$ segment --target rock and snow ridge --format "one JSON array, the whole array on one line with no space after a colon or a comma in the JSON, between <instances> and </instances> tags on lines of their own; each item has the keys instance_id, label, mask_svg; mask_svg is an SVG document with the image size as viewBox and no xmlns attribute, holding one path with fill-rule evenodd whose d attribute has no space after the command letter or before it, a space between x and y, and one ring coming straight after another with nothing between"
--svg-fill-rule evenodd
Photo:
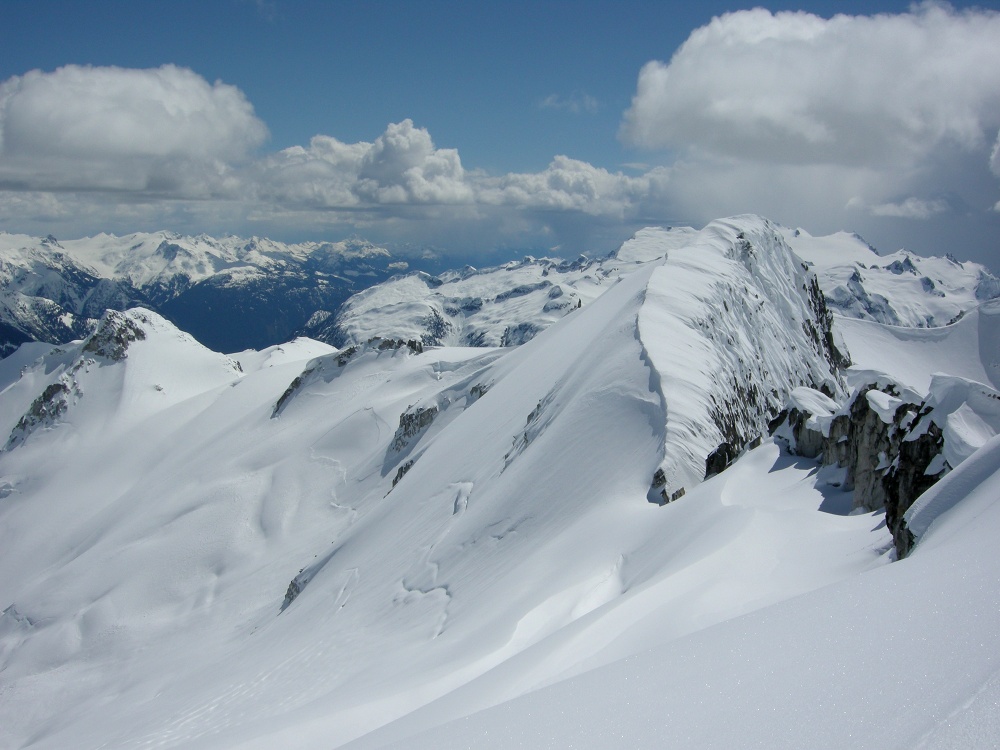
<instances>
[{"instance_id":1,"label":"rock and snow ridge","mask_svg":"<svg viewBox=\"0 0 1000 750\"><path fill-rule=\"evenodd\" d=\"M584 257L572 262L531 256L495 268L462 270L433 276L416 272L374 286L352 297L335 317L309 330L309 335L340 345L361 343L374 336L420 340L426 345L505 346L520 344L605 291L618 277L695 241L700 231L686 227L662 228L645 228L607 257L590 260ZM837 315L908 327L932 327L944 325L974 310L981 302L1000 296L1000 281L981 265L952 258L922 258L903 251L881 257L857 235L842 233L821 237L775 225L775 230L814 273L831 312Z\"/></svg>"},{"instance_id":2,"label":"rock and snow ridge","mask_svg":"<svg viewBox=\"0 0 1000 750\"><path fill-rule=\"evenodd\" d=\"M565 316L581 308L572 301L586 298L589 305L619 283L638 283L635 324L642 355L664 414L665 435L662 460L651 477L650 501L669 502L720 469L766 432L768 420L781 409L792 387L806 384L833 393L844 390L837 371L844 358L834 344L829 313L814 278L807 274L773 225L760 217L745 216L711 223L701 231L646 230L604 261L564 264L530 259L504 267L503 275L515 288L490 297L483 290L496 288L498 271L470 272L451 278L449 296L427 292L445 282L422 273L398 278L355 295L338 318L338 327L347 340L359 342L381 330L425 346L450 344L508 346L511 330L528 330L532 337L553 323L539 324L540 315ZM544 418L556 394L544 394L527 418L526 440L536 422ZM552 300L569 299L553 308Z\"/></svg>"},{"instance_id":3,"label":"rock and snow ridge","mask_svg":"<svg viewBox=\"0 0 1000 750\"><path fill-rule=\"evenodd\" d=\"M770 438L751 448L773 408L787 401L833 416L828 397L800 386L824 387L838 401L881 361L862 350L844 383L822 298L774 226L754 217L735 217L697 232L650 230L622 249L634 271L607 277L601 293L514 348L422 347L418 337L372 340L341 351L308 339L226 357L212 353L152 312L109 313L97 337L58 348L29 345L0 362L0 426L8 435L46 389L71 374L79 388L58 412L0 455L0 744L14 748L141 746L200 748L427 746L541 744L733 746L748 737L771 746L917 745L926 736L955 741L952 717L983 726L999 672L997 562L980 553L996 530L996 439L981 447L953 387L938 399L972 454L939 483L937 500L914 503L918 544L909 558L890 565L892 538L878 516L819 513L830 498L814 463L787 456ZM963 378L990 368L1000 354L979 309L941 332L886 339L882 358L911 364L898 380L928 378L921 348L953 351ZM686 493L663 507L647 502L669 467ZM880 422L894 402L868 395ZM928 628L948 649L920 647ZM936 691L919 683L931 673Z\"/></svg>"}]
</instances>

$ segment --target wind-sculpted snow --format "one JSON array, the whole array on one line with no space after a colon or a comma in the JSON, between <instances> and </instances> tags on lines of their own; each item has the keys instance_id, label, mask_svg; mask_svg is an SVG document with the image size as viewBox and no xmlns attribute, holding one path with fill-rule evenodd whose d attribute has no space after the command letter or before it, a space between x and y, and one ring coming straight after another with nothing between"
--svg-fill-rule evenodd
<instances>
[{"instance_id":1,"label":"wind-sculpted snow","mask_svg":"<svg viewBox=\"0 0 1000 750\"><path fill-rule=\"evenodd\" d=\"M842 389L836 367L838 354L832 347L829 319L812 289L812 282L773 226L758 217L741 217L711 224L680 247L670 250L665 261L653 270L639 317L640 338L654 370L666 407L665 453L654 490L662 502L700 482L706 475L706 457L724 443L731 459L743 450L748 443L766 433L767 423L783 406L792 389L805 384L834 393Z\"/></svg>"}]
</instances>

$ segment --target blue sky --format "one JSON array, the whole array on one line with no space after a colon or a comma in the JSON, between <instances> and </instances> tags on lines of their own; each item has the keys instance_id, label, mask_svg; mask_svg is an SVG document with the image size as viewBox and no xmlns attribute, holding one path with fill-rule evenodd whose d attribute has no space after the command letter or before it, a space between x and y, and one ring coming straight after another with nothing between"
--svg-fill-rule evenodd
<instances>
[{"instance_id":1,"label":"blue sky","mask_svg":"<svg viewBox=\"0 0 1000 750\"><path fill-rule=\"evenodd\" d=\"M823 2L767 5L767 11L725 3L626 2L499 3L435 2L59 2L7 0L0 35L0 230L68 236L165 228L185 232L256 234L291 240L362 236L392 244L429 245L449 252L480 252L497 247L605 252L644 223L703 223L719 216L751 210L817 234L843 229L858 231L885 253L903 246L924 254L949 252L1000 267L1000 156L994 156L1000 122L1000 27L996 5Z\"/></svg>"}]
</instances>

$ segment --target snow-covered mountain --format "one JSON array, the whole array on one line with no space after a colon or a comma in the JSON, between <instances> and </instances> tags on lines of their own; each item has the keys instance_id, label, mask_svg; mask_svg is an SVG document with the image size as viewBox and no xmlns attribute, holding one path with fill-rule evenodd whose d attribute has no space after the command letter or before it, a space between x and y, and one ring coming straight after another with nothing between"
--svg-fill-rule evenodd
<instances>
[{"instance_id":1,"label":"snow-covered mountain","mask_svg":"<svg viewBox=\"0 0 1000 750\"><path fill-rule=\"evenodd\" d=\"M983 301L1000 297L1000 281L980 264L959 261L952 255L924 258L902 250L880 257L872 247L855 234L840 233L824 237L813 237L801 229L792 231L784 229L784 237L791 247L816 273L831 309L845 316L905 327L941 327L953 322Z\"/></svg>"},{"instance_id":2,"label":"snow-covered mountain","mask_svg":"<svg viewBox=\"0 0 1000 750\"><path fill-rule=\"evenodd\" d=\"M643 229L606 258L592 260L582 257L573 262L530 257L498 267L479 270L473 268L432 276L423 272L404 275L372 287L350 298L336 317L308 330L308 334L339 345L363 342L375 335L419 340L428 345L510 346L520 344L561 318L600 295L619 277L697 240L699 231L684 227ZM806 231L772 227L814 273L830 310L840 315L908 327L934 327L948 324L975 308L982 301L1000 297L1000 281L980 264L958 261L951 257L924 258L902 251L883 257L855 234L840 233L824 237L811 237Z\"/></svg>"},{"instance_id":3,"label":"snow-covered mountain","mask_svg":"<svg viewBox=\"0 0 1000 750\"><path fill-rule=\"evenodd\" d=\"M264 239L188 237L166 232L117 236L103 234L90 238L63 241L0 233L0 345L5 353L26 340L62 343L87 335L106 308L121 310L137 305L153 308L208 345L224 351L263 346L284 340L311 322L315 325L335 312L352 293L407 269L410 263L391 256L387 249L359 240L325 243L286 244Z\"/></svg>"},{"instance_id":4,"label":"snow-covered mountain","mask_svg":"<svg viewBox=\"0 0 1000 750\"><path fill-rule=\"evenodd\" d=\"M107 312L92 336L60 347L28 343L0 362L0 743L11 748L184 747L736 747L989 747L999 737L994 703L1000 694L1000 564L988 553L1000 521L999 304L984 303L945 328L901 328L829 313L812 269L791 251L780 227L747 215L712 223L703 230L647 230L606 260L568 264L528 261L511 265L507 288L550 284L497 301L503 272L457 274L442 283L484 303L437 347L409 324L447 298L399 295L399 306L368 310L372 325L342 350L307 338L226 356L213 352L154 312ZM462 347L467 332L499 332L504 305L519 300L529 321L557 285L572 303L519 346ZM389 290L426 281L411 275L354 299L352 311ZM893 496L883 509L868 510L873 487ZM916 474L930 487L912 494Z\"/></svg>"}]
</instances>

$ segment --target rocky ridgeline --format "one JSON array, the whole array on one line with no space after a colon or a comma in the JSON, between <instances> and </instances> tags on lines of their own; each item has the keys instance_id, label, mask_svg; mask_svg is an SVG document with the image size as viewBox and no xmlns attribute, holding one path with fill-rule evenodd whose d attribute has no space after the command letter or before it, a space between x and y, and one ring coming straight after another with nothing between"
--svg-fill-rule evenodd
<instances>
[{"instance_id":1,"label":"rocky ridgeline","mask_svg":"<svg viewBox=\"0 0 1000 750\"><path fill-rule=\"evenodd\" d=\"M1000 429L1000 394L983 384L941 375L932 382L930 393L925 397L883 376L855 388L847 402L841 407L825 395L807 388L795 389L787 407L773 421L769 430L795 455L821 459L823 465L843 469L841 488L854 493L852 508L857 512L885 510L887 527L891 530L898 556L902 559L916 542L903 517L906 512L921 495L979 447L974 439L970 444L967 428L956 429L955 422L976 421L983 430L982 439Z\"/></svg>"},{"instance_id":2,"label":"rocky ridgeline","mask_svg":"<svg viewBox=\"0 0 1000 750\"><path fill-rule=\"evenodd\" d=\"M83 342L79 356L72 365L56 382L49 384L33 402L11 432L4 449L9 451L21 444L36 430L53 426L65 415L71 403L83 395L77 376L78 372L93 363L95 356L114 362L120 362L127 358L127 352L131 343L146 339L146 333L141 324L150 324L148 316L140 309L124 312L109 310L102 316L95 331Z\"/></svg>"},{"instance_id":3,"label":"rocky ridgeline","mask_svg":"<svg viewBox=\"0 0 1000 750\"><path fill-rule=\"evenodd\" d=\"M69 405L69 400L73 394L71 387L62 379L47 386L41 395L34 400L25 414L21 417L12 431L5 445L3 450L11 450L21 444L36 430L54 425L67 410Z\"/></svg>"}]
</instances>

